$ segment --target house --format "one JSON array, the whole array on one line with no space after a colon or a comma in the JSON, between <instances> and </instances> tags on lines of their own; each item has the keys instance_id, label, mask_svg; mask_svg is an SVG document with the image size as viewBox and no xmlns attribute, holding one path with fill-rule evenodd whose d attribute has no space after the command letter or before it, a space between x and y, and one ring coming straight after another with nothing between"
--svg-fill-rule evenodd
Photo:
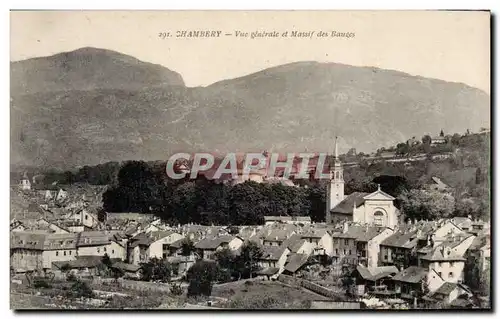
<instances>
[{"instance_id":1,"label":"house","mask_svg":"<svg viewBox=\"0 0 500 319\"><path fill-rule=\"evenodd\" d=\"M169 244L166 244L165 255L163 258L170 257L168 256L175 257L180 256L183 254L182 247L183 244L186 239L185 237L182 238L173 242Z\"/></svg>"},{"instance_id":2,"label":"house","mask_svg":"<svg viewBox=\"0 0 500 319\"><path fill-rule=\"evenodd\" d=\"M368 267L359 264L353 274L356 281L357 290L359 295L363 295L367 292L370 292L372 294L382 296L389 296L395 294L394 290L395 290L394 282L392 281L392 277L396 275L400 271L394 266Z\"/></svg>"},{"instance_id":3,"label":"house","mask_svg":"<svg viewBox=\"0 0 500 319\"><path fill-rule=\"evenodd\" d=\"M181 234L171 231L156 231L158 232L140 233L130 239L127 249L127 258L129 263L138 264L146 262L152 258L163 258L168 256L169 246L173 243L184 238Z\"/></svg>"},{"instance_id":4,"label":"house","mask_svg":"<svg viewBox=\"0 0 500 319\"><path fill-rule=\"evenodd\" d=\"M24 222L15 219L11 221L10 226L10 231L13 232L20 231L22 232L27 230L27 227L22 223Z\"/></svg>"},{"instance_id":5,"label":"house","mask_svg":"<svg viewBox=\"0 0 500 319\"><path fill-rule=\"evenodd\" d=\"M438 177L433 176L431 179L431 183L427 186L429 190L438 191L448 191L451 189L449 185L446 184Z\"/></svg>"},{"instance_id":6,"label":"house","mask_svg":"<svg viewBox=\"0 0 500 319\"><path fill-rule=\"evenodd\" d=\"M70 232L74 233L78 233L86 231L90 231L91 229L83 225L80 221L76 220L63 220L58 223L58 225L59 225Z\"/></svg>"},{"instance_id":7,"label":"house","mask_svg":"<svg viewBox=\"0 0 500 319\"><path fill-rule=\"evenodd\" d=\"M63 201L68 198L68 192L65 190L61 188L60 187L59 191L58 191L55 199L57 200L55 201Z\"/></svg>"},{"instance_id":8,"label":"house","mask_svg":"<svg viewBox=\"0 0 500 319\"><path fill-rule=\"evenodd\" d=\"M433 241L437 244L443 241L445 241L449 238L463 234L465 233L460 227L455 224L454 224L452 220L444 220L442 221L437 223L437 225L428 234L432 235Z\"/></svg>"},{"instance_id":9,"label":"house","mask_svg":"<svg viewBox=\"0 0 500 319\"><path fill-rule=\"evenodd\" d=\"M164 258L168 252L169 245L184 238L182 235L176 232L166 230L168 231L155 231L147 233L149 237L150 241L149 248L149 254L148 258Z\"/></svg>"},{"instance_id":10,"label":"house","mask_svg":"<svg viewBox=\"0 0 500 319\"><path fill-rule=\"evenodd\" d=\"M65 220L70 220L75 221L86 227L91 229L97 226L99 223L97 216L97 215L91 213L85 208L81 208L69 213L65 215Z\"/></svg>"},{"instance_id":11,"label":"house","mask_svg":"<svg viewBox=\"0 0 500 319\"><path fill-rule=\"evenodd\" d=\"M43 256L44 244L46 235L29 232L18 231L16 232L12 232L10 238L10 265L14 272L24 272L43 269Z\"/></svg>"},{"instance_id":12,"label":"house","mask_svg":"<svg viewBox=\"0 0 500 319\"><path fill-rule=\"evenodd\" d=\"M313 248L312 243L310 243L308 239L302 238L302 235L298 234L295 234L290 237L284 241L282 242L281 247L285 247L289 249L291 253L302 254L306 254L308 257L311 253L312 255Z\"/></svg>"},{"instance_id":13,"label":"house","mask_svg":"<svg viewBox=\"0 0 500 319\"><path fill-rule=\"evenodd\" d=\"M243 243L242 239L236 236L221 236L219 237L208 237L202 240L195 244L196 253L200 258L212 260L215 259L215 252L222 249L227 248L233 251L235 251L241 247Z\"/></svg>"},{"instance_id":14,"label":"house","mask_svg":"<svg viewBox=\"0 0 500 319\"><path fill-rule=\"evenodd\" d=\"M46 270L52 268L52 263L61 261L62 262L68 261L75 260L78 254L77 251L77 247L78 239L79 235L74 233L55 233L46 236L44 244L43 257L43 266Z\"/></svg>"},{"instance_id":15,"label":"house","mask_svg":"<svg viewBox=\"0 0 500 319\"><path fill-rule=\"evenodd\" d=\"M126 248L121 238L116 236L117 231L113 233L108 231L86 231L79 233L78 245L78 256L103 256L106 254L112 259L126 260Z\"/></svg>"},{"instance_id":16,"label":"house","mask_svg":"<svg viewBox=\"0 0 500 319\"><path fill-rule=\"evenodd\" d=\"M31 190L31 183L28 177L26 171L21 179L20 179L18 187L20 190L27 191Z\"/></svg>"},{"instance_id":17,"label":"house","mask_svg":"<svg viewBox=\"0 0 500 319\"><path fill-rule=\"evenodd\" d=\"M112 269L116 269L123 272L124 276L122 277L129 279L139 279L141 278L142 270L142 266L140 265L130 264L119 261L120 262L116 262L112 263L111 267Z\"/></svg>"},{"instance_id":18,"label":"house","mask_svg":"<svg viewBox=\"0 0 500 319\"><path fill-rule=\"evenodd\" d=\"M383 227L377 227L366 225L359 226L352 226L349 231L355 235L356 247L356 253L359 263L371 268L376 268L378 265L378 261L380 250L380 244L386 239L393 234L393 230L391 228Z\"/></svg>"},{"instance_id":19,"label":"house","mask_svg":"<svg viewBox=\"0 0 500 319\"><path fill-rule=\"evenodd\" d=\"M465 232L472 230L472 227L473 221L471 216L467 216L469 217L455 217L451 219L451 222L460 228Z\"/></svg>"},{"instance_id":20,"label":"house","mask_svg":"<svg viewBox=\"0 0 500 319\"><path fill-rule=\"evenodd\" d=\"M333 241L331 236L326 230L322 229L312 229L307 232L302 234L301 233L301 238L306 240L309 244L312 250L312 255L320 255L325 256L323 255L333 256Z\"/></svg>"},{"instance_id":21,"label":"house","mask_svg":"<svg viewBox=\"0 0 500 319\"><path fill-rule=\"evenodd\" d=\"M395 284L395 291L401 298L413 301L415 298L419 298L430 292L436 291L445 281L436 271L416 266L411 266L396 274L392 279Z\"/></svg>"},{"instance_id":22,"label":"house","mask_svg":"<svg viewBox=\"0 0 500 319\"><path fill-rule=\"evenodd\" d=\"M49 222L47 226L49 229L57 234L66 234L71 232L71 231L58 223L53 222Z\"/></svg>"},{"instance_id":23,"label":"house","mask_svg":"<svg viewBox=\"0 0 500 319\"><path fill-rule=\"evenodd\" d=\"M444 282L438 289L433 292L430 292L427 296L428 301L438 302L442 302L446 304L450 304L456 300L460 297L464 298L465 297L466 299L473 295L468 287L462 284L458 283Z\"/></svg>"},{"instance_id":24,"label":"house","mask_svg":"<svg viewBox=\"0 0 500 319\"><path fill-rule=\"evenodd\" d=\"M52 268L56 270L62 271L67 269L70 272L79 277L89 277L98 276L101 274L101 270L103 266L101 256L77 256L76 259L68 261L56 261L52 263ZM112 263L116 261L116 260L111 259Z\"/></svg>"},{"instance_id":25,"label":"house","mask_svg":"<svg viewBox=\"0 0 500 319\"><path fill-rule=\"evenodd\" d=\"M291 216L264 216L264 221L265 225L271 225L275 223L285 223L293 221Z\"/></svg>"},{"instance_id":26,"label":"house","mask_svg":"<svg viewBox=\"0 0 500 319\"><path fill-rule=\"evenodd\" d=\"M298 253L294 253L290 252L285 263L283 273L288 275L292 275L294 274L301 269L306 265L307 265L309 259L309 255L308 254Z\"/></svg>"},{"instance_id":27,"label":"house","mask_svg":"<svg viewBox=\"0 0 500 319\"><path fill-rule=\"evenodd\" d=\"M173 276L179 276L181 277L186 275L188 270L195 264L196 260L195 256L192 254L188 256L176 255L178 256L170 256L166 258L167 262L172 265L173 265L173 269L172 270Z\"/></svg>"},{"instance_id":28,"label":"house","mask_svg":"<svg viewBox=\"0 0 500 319\"><path fill-rule=\"evenodd\" d=\"M281 273L284 269L288 254L291 253L289 249L285 247L267 246L262 246L262 256L259 258L258 263L259 266L262 270L269 269L266 273L271 272L275 272L272 274L268 276L276 275Z\"/></svg>"},{"instance_id":29,"label":"house","mask_svg":"<svg viewBox=\"0 0 500 319\"><path fill-rule=\"evenodd\" d=\"M355 265L358 264L357 252L356 237L359 235L355 232L349 232L350 225L345 221L341 230L342 231L336 231L332 233L333 249L333 256L332 254L334 264L351 264Z\"/></svg>"},{"instance_id":30,"label":"house","mask_svg":"<svg viewBox=\"0 0 500 319\"><path fill-rule=\"evenodd\" d=\"M262 244L265 246L277 246L275 247L281 246L281 245L284 241L292 236L292 235L296 232L285 229L280 229L275 229L270 232L263 240Z\"/></svg>"},{"instance_id":31,"label":"house","mask_svg":"<svg viewBox=\"0 0 500 319\"><path fill-rule=\"evenodd\" d=\"M446 144L447 142L447 141L444 135L443 131L442 130L439 136L435 136L431 138L431 145L433 146Z\"/></svg>"},{"instance_id":32,"label":"house","mask_svg":"<svg viewBox=\"0 0 500 319\"><path fill-rule=\"evenodd\" d=\"M464 256L465 252L471 244L475 236L471 236L461 241L457 241L449 243L444 243L434 248L425 255L419 258L419 262L421 267L436 271L444 281L458 283L462 282L464 278L463 273L465 264L465 260Z\"/></svg>"},{"instance_id":33,"label":"house","mask_svg":"<svg viewBox=\"0 0 500 319\"><path fill-rule=\"evenodd\" d=\"M308 216L264 216L264 219L265 225L271 225L277 223L298 224L311 224L311 218Z\"/></svg>"}]
</instances>

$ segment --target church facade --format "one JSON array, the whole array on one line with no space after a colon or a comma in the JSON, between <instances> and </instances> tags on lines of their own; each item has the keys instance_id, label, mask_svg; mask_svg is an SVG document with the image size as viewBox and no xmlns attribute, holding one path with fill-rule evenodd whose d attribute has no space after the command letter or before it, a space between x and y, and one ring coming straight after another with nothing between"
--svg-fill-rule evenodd
<instances>
[{"instance_id":1,"label":"church facade","mask_svg":"<svg viewBox=\"0 0 500 319\"><path fill-rule=\"evenodd\" d=\"M378 190L372 193L355 192L346 196L344 193L344 188L343 169L342 164L338 158L337 142L336 141L333 160L330 164L330 180L327 186L326 221L328 224L346 221L351 221L363 224L367 224L375 226L394 228L398 223L398 218L399 212L394 205L395 198L381 190L379 185Z\"/></svg>"}]
</instances>

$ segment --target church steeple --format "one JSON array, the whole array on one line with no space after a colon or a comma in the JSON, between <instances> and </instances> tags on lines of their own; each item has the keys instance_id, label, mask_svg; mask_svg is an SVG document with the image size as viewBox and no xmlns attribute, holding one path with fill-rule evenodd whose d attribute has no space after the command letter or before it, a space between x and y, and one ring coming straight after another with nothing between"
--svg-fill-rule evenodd
<instances>
[{"instance_id":1,"label":"church steeple","mask_svg":"<svg viewBox=\"0 0 500 319\"><path fill-rule=\"evenodd\" d=\"M338 157L338 137L335 137L335 141L334 152L332 160L330 166L330 180L327 186L327 209L325 218L327 223L332 223L330 211L342 201L344 200L344 190L343 169L342 164Z\"/></svg>"},{"instance_id":2,"label":"church steeple","mask_svg":"<svg viewBox=\"0 0 500 319\"><path fill-rule=\"evenodd\" d=\"M338 144L337 142L338 138L336 135L335 140L334 156L335 159L338 159Z\"/></svg>"}]
</instances>

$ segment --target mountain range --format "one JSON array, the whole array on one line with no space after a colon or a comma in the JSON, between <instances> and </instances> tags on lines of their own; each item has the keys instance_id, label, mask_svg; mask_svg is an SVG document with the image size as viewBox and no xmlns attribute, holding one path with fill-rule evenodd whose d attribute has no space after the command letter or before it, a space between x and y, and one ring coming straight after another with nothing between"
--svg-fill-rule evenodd
<instances>
[{"instance_id":1,"label":"mountain range","mask_svg":"<svg viewBox=\"0 0 500 319\"><path fill-rule=\"evenodd\" d=\"M180 74L163 66L140 61L133 57L109 50L94 48L83 48L74 51L20 61L11 62L11 164L62 168L133 159L154 160L167 159L173 152L250 152L267 150L277 152L319 152L332 151L334 136L339 135L341 152L353 147L360 151L370 151L426 134L436 135L442 130L446 133L462 132L490 126L490 96L484 92L468 85L410 75L402 72L371 67L359 67L340 64L305 61L282 65L237 78L221 81L205 87L187 87Z\"/></svg>"}]
</instances>

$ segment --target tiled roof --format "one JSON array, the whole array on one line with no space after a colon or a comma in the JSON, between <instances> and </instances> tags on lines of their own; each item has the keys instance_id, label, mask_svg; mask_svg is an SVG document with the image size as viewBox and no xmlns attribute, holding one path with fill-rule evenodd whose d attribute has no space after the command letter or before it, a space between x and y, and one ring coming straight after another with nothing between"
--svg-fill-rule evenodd
<instances>
[{"instance_id":1,"label":"tiled roof","mask_svg":"<svg viewBox=\"0 0 500 319\"><path fill-rule=\"evenodd\" d=\"M336 232L332 234L332 238L350 238L355 239L359 241L368 241L372 239L383 231L386 227L379 227L360 225L349 225L346 232Z\"/></svg>"},{"instance_id":2,"label":"tiled roof","mask_svg":"<svg viewBox=\"0 0 500 319\"><path fill-rule=\"evenodd\" d=\"M141 267L140 265L130 264L122 262L114 262L111 267L114 268L120 269L127 272L137 272Z\"/></svg>"},{"instance_id":3,"label":"tiled roof","mask_svg":"<svg viewBox=\"0 0 500 319\"><path fill-rule=\"evenodd\" d=\"M261 260L278 260L282 256L286 249L286 247L268 246L262 246L261 249L263 254L262 255Z\"/></svg>"},{"instance_id":4,"label":"tiled roof","mask_svg":"<svg viewBox=\"0 0 500 319\"><path fill-rule=\"evenodd\" d=\"M444 282L437 290L430 294L430 296L438 295L438 294L442 295L447 296L455 289L457 288L457 284L455 283L448 282Z\"/></svg>"},{"instance_id":5,"label":"tiled roof","mask_svg":"<svg viewBox=\"0 0 500 319\"><path fill-rule=\"evenodd\" d=\"M394 281L398 281L410 283L416 283L421 282L422 279L426 276L428 272L427 269L415 266L412 266L405 269L394 276L393 279Z\"/></svg>"},{"instance_id":6,"label":"tiled roof","mask_svg":"<svg viewBox=\"0 0 500 319\"><path fill-rule=\"evenodd\" d=\"M372 268L369 268L362 265L358 265L356 269L363 278L367 280L374 281L378 280L385 277L393 276L399 272L399 270L394 266L384 266Z\"/></svg>"},{"instance_id":7,"label":"tiled roof","mask_svg":"<svg viewBox=\"0 0 500 319\"><path fill-rule=\"evenodd\" d=\"M346 198L334 207L331 211L331 212L343 214L350 215L353 213L353 207L355 203L357 208L363 205L365 201L364 197L370 194L371 193L359 192L354 192L346 197Z\"/></svg>"},{"instance_id":8,"label":"tiled roof","mask_svg":"<svg viewBox=\"0 0 500 319\"><path fill-rule=\"evenodd\" d=\"M102 256L78 256L75 260L65 261L61 261L53 262L52 264L56 267L60 269L62 267L67 264L71 269L84 268L93 268L97 267L102 264ZM112 258L111 261L115 262L119 260L117 259Z\"/></svg>"},{"instance_id":9,"label":"tiled roof","mask_svg":"<svg viewBox=\"0 0 500 319\"><path fill-rule=\"evenodd\" d=\"M291 234L291 232L284 230L280 229L276 229L272 231L271 232L270 234L266 236L264 240L269 241L283 241L287 239Z\"/></svg>"},{"instance_id":10,"label":"tiled roof","mask_svg":"<svg viewBox=\"0 0 500 319\"><path fill-rule=\"evenodd\" d=\"M44 250L48 250L69 249L76 249L78 241L79 234L75 233L66 233L64 234L51 234L46 237L44 245Z\"/></svg>"},{"instance_id":11,"label":"tiled roof","mask_svg":"<svg viewBox=\"0 0 500 319\"><path fill-rule=\"evenodd\" d=\"M452 247L446 244L442 244L434 248L424 256L420 258L424 260L435 261L465 261L465 259L461 255L454 251Z\"/></svg>"},{"instance_id":12,"label":"tiled roof","mask_svg":"<svg viewBox=\"0 0 500 319\"><path fill-rule=\"evenodd\" d=\"M327 231L323 229L312 229L306 232L307 233L302 234L302 238L317 238L317 239L321 238L328 233L327 232Z\"/></svg>"},{"instance_id":13,"label":"tiled roof","mask_svg":"<svg viewBox=\"0 0 500 319\"><path fill-rule=\"evenodd\" d=\"M234 239L234 237L230 236L221 236L219 237L208 237L204 239L197 243L196 242L195 248L205 250L214 250L218 248L221 244L228 243Z\"/></svg>"},{"instance_id":14,"label":"tiled roof","mask_svg":"<svg viewBox=\"0 0 500 319\"><path fill-rule=\"evenodd\" d=\"M174 248L179 249L182 247L182 244L186 238L182 238L170 244L170 247Z\"/></svg>"},{"instance_id":15,"label":"tiled roof","mask_svg":"<svg viewBox=\"0 0 500 319\"><path fill-rule=\"evenodd\" d=\"M285 265L285 270L286 270L292 273L296 272L299 269L307 263L308 259L308 255L306 254L300 254L292 253L287 257L287 261Z\"/></svg>"},{"instance_id":16,"label":"tiled roof","mask_svg":"<svg viewBox=\"0 0 500 319\"><path fill-rule=\"evenodd\" d=\"M105 231L86 231L79 233L80 235L77 246L81 247L86 246L95 246L106 245L110 243L110 241L109 234Z\"/></svg>"},{"instance_id":17,"label":"tiled roof","mask_svg":"<svg viewBox=\"0 0 500 319\"><path fill-rule=\"evenodd\" d=\"M273 267L269 267L267 268L263 268L256 272L257 275L264 275L271 276L275 274L279 271L279 268Z\"/></svg>"},{"instance_id":18,"label":"tiled roof","mask_svg":"<svg viewBox=\"0 0 500 319\"><path fill-rule=\"evenodd\" d=\"M18 248L21 249L44 250L44 245L45 239L47 235L45 234L41 234L30 232L12 232L10 239L10 248L14 249Z\"/></svg>"},{"instance_id":19,"label":"tiled roof","mask_svg":"<svg viewBox=\"0 0 500 319\"><path fill-rule=\"evenodd\" d=\"M401 231L397 231L383 241L382 241L380 245L392 247L407 248L413 248L408 246L409 243L413 243L415 245L409 245L412 246L416 245L416 241L411 239L416 237L417 231L407 232Z\"/></svg>"}]
</instances>

